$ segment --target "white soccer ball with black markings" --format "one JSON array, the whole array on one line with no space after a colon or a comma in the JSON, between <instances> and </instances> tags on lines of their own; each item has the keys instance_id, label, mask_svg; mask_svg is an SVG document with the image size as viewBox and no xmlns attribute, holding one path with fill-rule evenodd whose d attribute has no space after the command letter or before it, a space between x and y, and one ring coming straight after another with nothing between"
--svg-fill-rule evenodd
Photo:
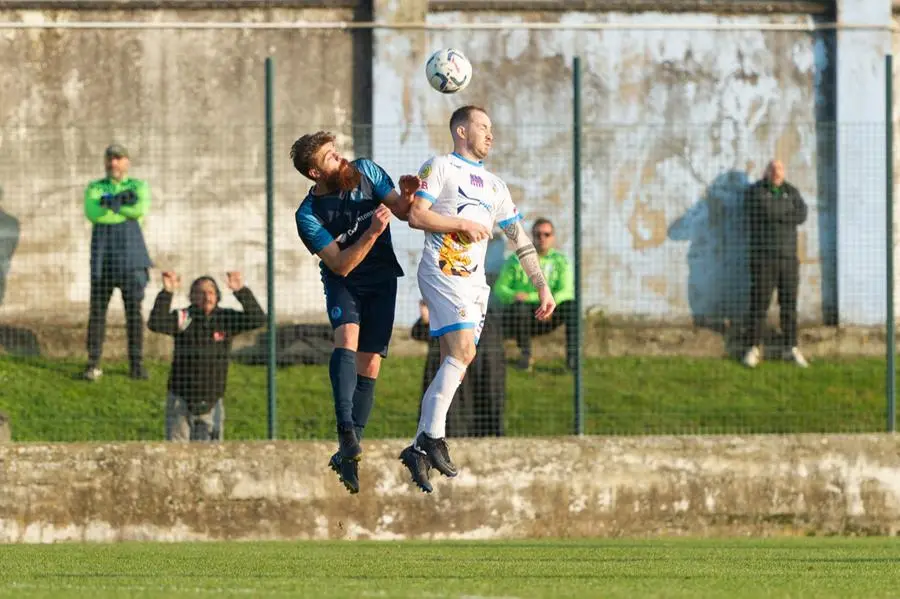
<instances>
[{"instance_id":1,"label":"white soccer ball with black markings","mask_svg":"<svg viewBox=\"0 0 900 599\"><path fill-rule=\"evenodd\" d=\"M432 88L443 94L452 94L464 90L469 84L472 78L472 65L461 51L451 48L435 51L426 62L425 70L428 81Z\"/></svg>"}]
</instances>

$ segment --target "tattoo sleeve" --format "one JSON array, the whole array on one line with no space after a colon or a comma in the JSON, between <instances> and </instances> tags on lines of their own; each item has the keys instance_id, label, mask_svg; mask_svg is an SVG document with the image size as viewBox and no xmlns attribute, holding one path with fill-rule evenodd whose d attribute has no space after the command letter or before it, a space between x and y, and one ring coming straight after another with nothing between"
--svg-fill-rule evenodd
<instances>
[{"instance_id":1,"label":"tattoo sleeve","mask_svg":"<svg viewBox=\"0 0 900 599\"><path fill-rule=\"evenodd\" d=\"M514 222L505 227L504 232L508 239L514 243L516 250L516 255L522 267L535 289L539 290L546 286L546 281L540 266L539 258L536 250L533 245L526 236L520 222Z\"/></svg>"}]
</instances>

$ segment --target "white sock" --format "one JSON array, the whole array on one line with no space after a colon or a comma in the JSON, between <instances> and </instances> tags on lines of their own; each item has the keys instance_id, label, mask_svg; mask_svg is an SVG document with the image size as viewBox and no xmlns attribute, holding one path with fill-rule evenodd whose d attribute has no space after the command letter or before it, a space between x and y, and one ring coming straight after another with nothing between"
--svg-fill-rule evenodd
<instances>
[{"instance_id":1,"label":"white sock","mask_svg":"<svg viewBox=\"0 0 900 599\"><path fill-rule=\"evenodd\" d=\"M466 367L463 363L449 355L442 363L438 371L423 396L421 414L416 439L422 431L432 438L445 438L446 417L454 395L458 388L466 371Z\"/></svg>"}]
</instances>

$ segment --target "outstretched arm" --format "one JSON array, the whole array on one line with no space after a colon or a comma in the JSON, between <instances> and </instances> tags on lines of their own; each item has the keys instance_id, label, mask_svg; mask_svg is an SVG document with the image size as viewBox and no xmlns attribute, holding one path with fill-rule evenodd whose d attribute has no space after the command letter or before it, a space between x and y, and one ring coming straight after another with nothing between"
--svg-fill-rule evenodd
<instances>
[{"instance_id":1,"label":"outstretched arm","mask_svg":"<svg viewBox=\"0 0 900 599\"><path fill-rule=\"evenodd\" d=\"M432 202L428 199L421 197L415 197L409 211L408 220L410 228L436 233L456 233L463 236L467 241L475 243L479 242L490 237L490 231L483 225L464 218L439 214L432 210Z\"/></svg>"},{"instance_id":2,"label":"outstretched arm","mask_svg":"<svg viewBox=\"0 0 900 599\"><path fill-rule=\"evenodd\" d=\"M387 195L382 198L382 202L390 209L394 216L403 221L407 221L411 206L414 199L414 195L420 184L420 180L414 175L402 175L399 181L400 193L392 189Z\"/></svg>"},{"instance_id":3,"label":"outstretched arm","mask_svg":"<svg viewBox=\"0 0 900 599\"><path fill-rule=\"evenodd\" d=\"M555 309L556 304L540 266L539 256L523 227L517 218L503 229L508 239L513 242L516 255L523 269L533 285L538 292L540 304L534 315L540 320L544 320L550 317Z\"/></svg>"}]
</instances>

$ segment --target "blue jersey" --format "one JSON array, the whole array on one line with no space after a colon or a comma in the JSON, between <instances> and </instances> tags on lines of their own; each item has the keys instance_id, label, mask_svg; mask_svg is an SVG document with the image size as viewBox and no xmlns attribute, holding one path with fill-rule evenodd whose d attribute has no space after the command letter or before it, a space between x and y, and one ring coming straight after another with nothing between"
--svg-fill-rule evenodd
<instances>
[{"instance_id":1,"label":"blue jersey","mask_svg":"<svg viewBox=\"0 0 900 599\"><path fill-rule=\"evenodd\" d=\"M310 191L297 210L295 215L298 234L310 253L317 254L334 240L342 250L356 243L370 225L373 212L388 194L394 190L394 184L389 175L379 166L368 159L362 158L351 162L362 174L360 185L350 192L339 191L323 196L316 196ZM378 238L369 252L356 268L347 275L346 279L352 283L365 285L404 275L393 249L389 224ZM338 277L321 261L320 266L323 278Z\"/></svg>"}]
</instances>

